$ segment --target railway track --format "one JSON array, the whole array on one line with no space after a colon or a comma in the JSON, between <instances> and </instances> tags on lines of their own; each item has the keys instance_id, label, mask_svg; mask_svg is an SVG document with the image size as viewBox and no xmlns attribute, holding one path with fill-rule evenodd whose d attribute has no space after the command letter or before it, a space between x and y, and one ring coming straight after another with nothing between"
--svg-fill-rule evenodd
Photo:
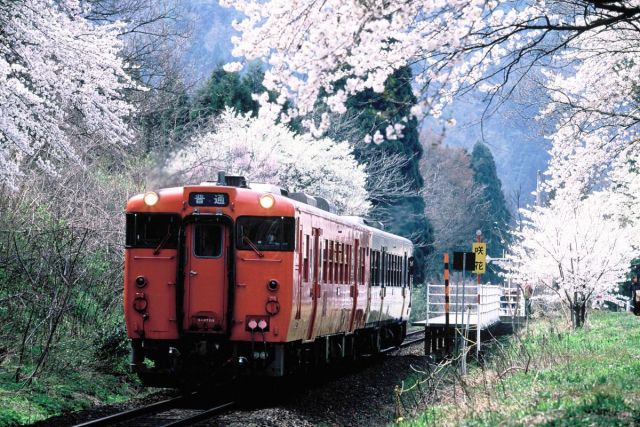
<instances>
[{"instance_id":1,"label":"railway track","mask_svg":"<svg viewBox=\"0 0 640 427\"><path fill-rule=\"evenodd\" d=\"M133 425L141 427L148 426L176 427L183 426L188 426L211 417L235 405L234 401L214 402L197 392L194 392L141 407L125 411L75 425L74 427L129 426ZM424 330L418 330L407 333L404 341L400 346L384 349L379 353L388 353L413 344L424 341Z\"/></svg>"},{"instance_id":2,"label":"railway track","mask_svg":"<svg viewBox=\"0 0 640 427\"><path fill-rule=\"evenodd\" d=\"M401 345L400 347L406 347L415 343L421 342L425 340L425 334L424 329L420 329L422 330L419 330L407 333L407 334L404 341Z\"/></svg>"},{"instance_id":3,"label":"railway track","mask_svg":"<svg viewBox=\"0 0 640 427\"><path fill-rule=\"evenodd\" d=\"M125 411L80 424L73 427L123 426L154 426L171 427L188 426L208 418L234 405L235 401L219 402L214 403L196 393L192 393L141 407Z\"/></svg>"},{"instance_id":4,"label":"railway track","mask_svg":"<svg viewBox=\"0 0 640 427\"><path fill-rule=\"evenodd\" d=\"M408 332L403 343L399 346L390 347L382 350L379 352L384 354L409 346L416 343L424 341L425 337L424 330L415 330L417 331Z\"/></svg>"}]
</instances>

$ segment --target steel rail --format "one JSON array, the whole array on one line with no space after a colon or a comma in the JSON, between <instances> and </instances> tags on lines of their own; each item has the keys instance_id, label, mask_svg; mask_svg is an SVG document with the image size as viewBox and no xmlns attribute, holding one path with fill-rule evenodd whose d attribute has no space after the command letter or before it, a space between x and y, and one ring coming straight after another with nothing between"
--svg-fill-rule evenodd
<instances>
[{"instance_id":1,"label":"steel rail","mask_svg":"<svg viewBox=\"0 0 640 427\"><path fill-rule=\"evenodd\" d=\"M420 331L417 331L409 333L405 336L405 339L402 344L384 349L379 352L383 354L406 347L413 344L424 341L425 339L424 330ZM409 338L418 335L422 335L421 337L414 340L406 340Z\"/></svg>"},{"instance_id":2,"label":"steel rail","mask_svg":"<svg viewBox=\"0 0 640 427\"><path fill-rule=\"evenodd\" d=\"M210 417L216 413L221 411L234 405L236 403L232 401L205 410L195 415L174 422L167 424L165 424L161 427L174 427L189 426L195 423L206 419Z\"/></svg>"},{"instance_id":3,"label":"steel rail","mask_svg":"<svg viewBox=\"0 0 640 427\"><path fill-rule=\"evenodd\" d=\"M132 409L90 421L75 425L74 427L89 427L106 426L125 421L154 412L160 412L174 407L179 403L194 395L190 395L188 396L181 396L158 402L138 408Z\"/></svg>"}]
</instances>

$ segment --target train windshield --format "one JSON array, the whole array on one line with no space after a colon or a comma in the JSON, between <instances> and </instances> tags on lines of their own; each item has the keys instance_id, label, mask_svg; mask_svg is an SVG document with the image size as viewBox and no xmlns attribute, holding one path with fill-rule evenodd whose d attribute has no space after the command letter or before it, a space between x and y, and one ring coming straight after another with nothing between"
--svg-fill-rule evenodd
<instances>
[{"instance_id":1,"label":"train windshield","mask_svg":"<svg viewBox=\"0 0 640 427\"><path fill-rule=\"evenodd\" d=\"M293 251L295 246L294 235L295 237L295 222L294 218L288 217L265 217L245 216L237 218L236 227L237 231L236 236L236 248L242 250L277 251Z\"/></svg>"},{"instance_id":2,"label":"train windshield","mask_svg":"<svg viewBox=\"0 0 640 427\"><path fill-rule=\"evenodd\" d=\"M180 221L179 215L171 214L130 213L126 215L126 247L136 248L173 249L177 248L178 244L178 232Z\"/></svg>"}]
</instances>

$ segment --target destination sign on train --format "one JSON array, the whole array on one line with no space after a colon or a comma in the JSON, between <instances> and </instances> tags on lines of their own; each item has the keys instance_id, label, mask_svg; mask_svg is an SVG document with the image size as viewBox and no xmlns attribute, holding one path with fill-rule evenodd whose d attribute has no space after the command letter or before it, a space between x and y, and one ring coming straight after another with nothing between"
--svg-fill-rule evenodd
<instances>
[{"instance_id":1,"label":"destination sign on train","mask_svg":"<svg viewBox=\"0 0 640 427\"><path fill-rule=\"evenodd\" d=\"M195 192L189 194L189 206L211 206L216 207L227 206L229 202L228 194L224 193L202 192Z\"/></svg>"}]
</instances>

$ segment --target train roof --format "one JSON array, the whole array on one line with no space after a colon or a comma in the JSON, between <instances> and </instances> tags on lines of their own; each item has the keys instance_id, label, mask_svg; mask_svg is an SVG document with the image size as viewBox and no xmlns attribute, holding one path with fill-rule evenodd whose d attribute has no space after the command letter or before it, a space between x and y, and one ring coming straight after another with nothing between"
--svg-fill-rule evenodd
<instances>
[{"instance_id":1,"label":"train roof","mask_svg":"<svg viewBox=\"0 0 640 427\"><path fill-rule=\"evenodd\" d=\"M257 195L268 193L273 195L281 209L286 211L296 209L305 211L345 225L353 226L371 232L375 238L413 246L412 242L408 239L370 225L375 222L362 217L354 216L338 215L329 202L322 198L310 196L303 193L290 193L276 186L267 184L247 184L243 177L227 177L223 176L216 182L205 182L198 185L186 185L182 187L175 187L159 189L157 193L161 195L164 207L177 212L182 210L185 190L214 188L227 191L231 190L239 199L246 199L246 195ZM155 209L150 209L144 204L143 200L145 193L141 193L130 198L127 204L126 212L151 212ZM322 202L317 203L318 199ZM316 202L315 206L311 203Z\"/></svg>"}]
</instances>

